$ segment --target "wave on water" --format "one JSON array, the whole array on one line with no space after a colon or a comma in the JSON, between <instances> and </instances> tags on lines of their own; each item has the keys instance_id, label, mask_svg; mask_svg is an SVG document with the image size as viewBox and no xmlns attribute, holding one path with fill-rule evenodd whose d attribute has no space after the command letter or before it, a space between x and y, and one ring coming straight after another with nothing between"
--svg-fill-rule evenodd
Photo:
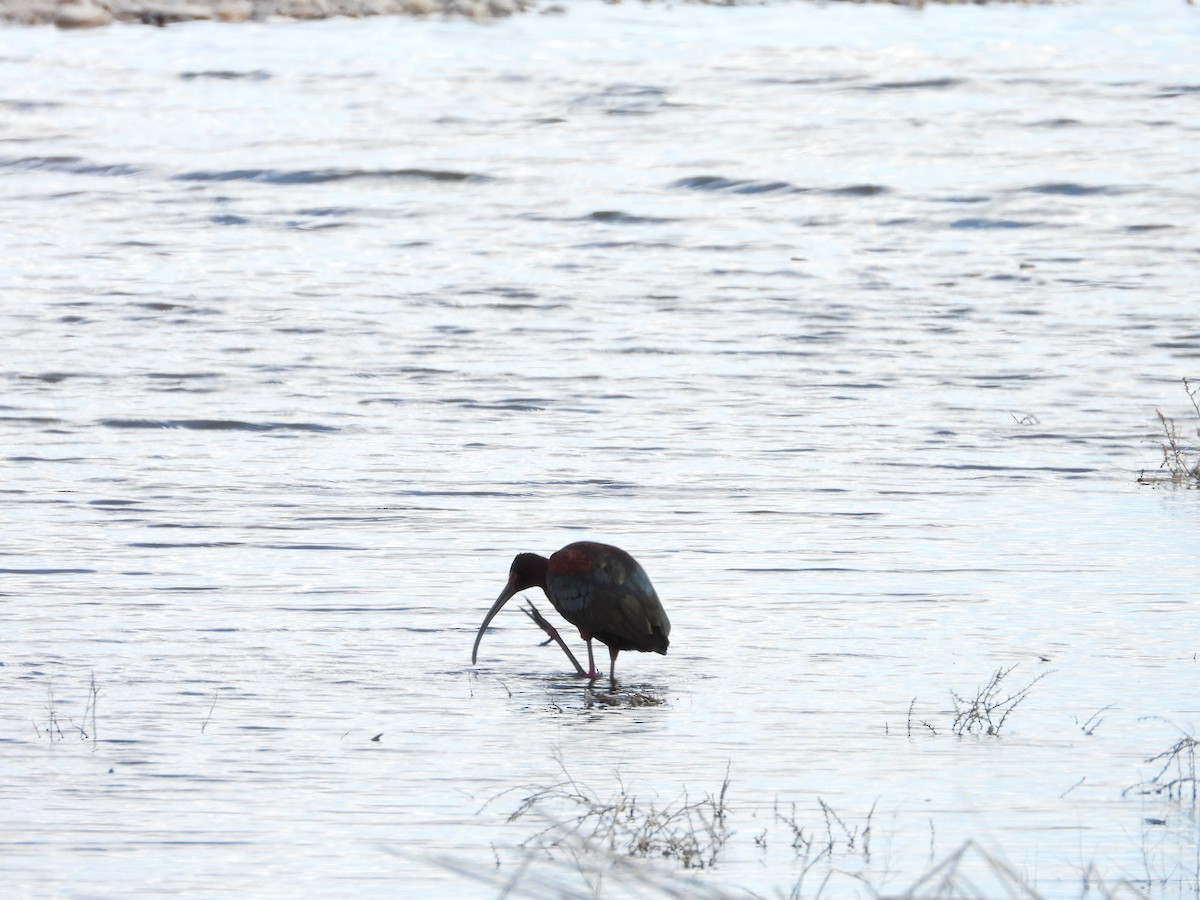
<instances>
[{"instance_id":1,"label":"wave on water","mask_svg":"<svg viewBox=\"0 0 1200 900\"><path fill-rule=\"evenodd\" d=\"M478 183L496 181L496 177L478 173L418 168L382 169L356 169L328 168L307 170L239 169L218 171L202 170L186 172L172 176L172 180L181 181L217 182L246 181L282 185L298 185L369 179L374 180L396 179L456 183ZM113 164L92 162L81 156L54 156L0 157L0 171L48 171L82 175L127 176L141 174L145 171L144 167L121 163Z\"/></svg>"},{"instance_id":2,"label":"wave on water","mask_svg":"<svg viewBox=\"0 0 1200 900\"><path fill-rule=\"evenodd\" d=\"M248 169L218 171L199 170L172 176L175 181L211 181L216 182L247 181L281 185L298 185L366 179L389 179L422 180L437 182L483 182L497 180L491 176L476 173L416 168L370 170L331 168L306 170Z\"/></svg>"},{"instance_id":3,"label":"wave on water","mask_svg":"<svg viewBox=\"0 0 1200 900\"><path fill-rule=\"evenodd\" d=\"M327 433L340 431L335 427L313 423L253 422L234 420L204 419L170 419L166 420L150 419L107 418L99 421L102 426L117 429L171 429L261 432L310 432Z\"/></svg>"},{"instance_id":4,"label":"wave on water","mask_svg":"<svg viewBox=\"0 0 1200 900\"><path fill-rule=\"evenodd\" d=\"M126 164L107 164L95 163L78 156L35 156L33 157L0 157L0 170L31 171L41 170L62 172L70 174L122 176L134 175L142 172L140 168Z\"/></svg>"},{"instance_id":5,"label":"wave on water","mask_svg":"<svg viewBox=\"0 0 1200 900\"><path fill-rule=\"evenodd\" d=\"M799 186L786 181L765 181L729 178L715 175L691 176L672 182L669 187L714 192L726 192L742 194L784 194L813 193L836 196L870 197L890 193L890 189L885 186L874 184L855 184L832 188L815 188Z\"/></svg>"},{"instance_id":6,"label":"wave on water","mask_svg":"<svg viewBox=\"0 0 1200 900\"><path fill-rule=\"evenodd\" d=\"M255 70L243 72L228 70L207 70L205 71L186 71L181 73L179 77L183 80L209 79L222 80L239 80L262 81L267 80L274 76L263 70Z\"/></svg>"}]
</instances>

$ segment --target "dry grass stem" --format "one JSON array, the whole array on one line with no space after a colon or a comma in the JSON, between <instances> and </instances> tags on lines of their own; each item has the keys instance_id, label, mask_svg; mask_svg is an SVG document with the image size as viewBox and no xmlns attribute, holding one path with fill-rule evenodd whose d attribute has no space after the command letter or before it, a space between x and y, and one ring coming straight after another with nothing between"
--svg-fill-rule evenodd
<instances>
[{"instance_id":1,"label":"dry grass stem","mask_svg":"<svg viewBox=\"0 0 1200 900\"><path fill-rule=\"evenodd\" d=\"M509 818L511 822L537 811L551 824L522 842L522 846L542 848L549 852L574 840L619 856L676 860L684 869L706 869L716 864L729 837L727 795L730 784L728 769L719 790L693 802L685 790L680 798L664 806L642 800L630 792L618 776L618 792L609 798L602 798L572 777L560 758L562 778L558 783L537 790L525 797Z\"/></svg>"},{"instance_id":2,"label":"dry grass stem","mask_svg":"<svg viewBox=\"0 0 1200 900\"><path fill-rule=\"evenodd\" d=\"M1144 471L1139 475L1138 482L1145 484L1151 484L1168 482L1177 486L1200 487L1200 447L1194 444L1189 447L1180 433L1177 420L1164 416L1160 410L1155 410L1162 432L1160 444L1163 455L1159 468L1166 475L1149 475ZM1196 419L1194 428L1196 435L1200 438L1200 386L1193 387L1185 376L1182 381L1186 393L1195 413Z\"/></svg>"}]
</instances>

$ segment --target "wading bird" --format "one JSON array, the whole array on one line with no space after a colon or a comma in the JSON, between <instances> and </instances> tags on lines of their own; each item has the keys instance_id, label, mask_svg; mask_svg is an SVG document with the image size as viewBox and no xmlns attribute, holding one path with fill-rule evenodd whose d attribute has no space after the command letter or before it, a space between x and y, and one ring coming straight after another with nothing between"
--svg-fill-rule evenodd
<instances>
[{"instance_id":1,"label":"wading bird","mask_svg":"<svg viewBox=\"0 0 1200 900\"><path fill-rule=\"evenodd\" d=\"M529 552L517 555L512 563L507 584L487 614L477 634L472 653L472 664L476 662L479 644L488 625L508 600L522 590L540 586L558 612L580 632L588 647L588 671L583 670L554 628L533 609L527 612L566 652L581 676L597 679L592 647L593 638L608 646L610 657L610 681L615 685L615 661L620 650L651 651L666 655L669 643L670 622L645 571L628 553L615 547L595 542L575 542L546 558Z\"/></svg>"}]
</instances>

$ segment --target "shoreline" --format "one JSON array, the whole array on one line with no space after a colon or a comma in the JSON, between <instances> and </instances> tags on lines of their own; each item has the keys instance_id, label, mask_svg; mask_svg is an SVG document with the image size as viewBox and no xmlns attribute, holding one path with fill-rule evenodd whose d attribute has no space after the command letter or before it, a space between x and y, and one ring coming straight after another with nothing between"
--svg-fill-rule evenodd
<instances>
[{"instance_id":1,"label":"shoreline","mask_svg":"<svg viewBox=\"0 0 1200 900\"><path fill-rule=\"evenodd\" d=\"M161 26L196 21L238 22L281 20L293 21L399 15L415 17L439 16L459 16L478 19L500 18L535 9L536 0L0 0L0 22L11 25L52 25L66 29L104 27L117 22ZM540 9L541 13L565 12L565 7L550 3Z\"/></svg>"},{"instance_id":2,"label":"shoreline","mask_svg":"<svg viewBox=\"0 0 1200 900\"><path fill-rule=\"evenodd\" d=\"M433 16L456 16L484 20L528 12L547 15L567 13L567 5L551 0L540 6L538 0L0 0L0 23L31 26L52 25L66 29L103 27L117 22L163 26L193 21L216 21L230 23L281 20L294 21L400 15L422 18ZM860 5L881 3L918 9L930 3L941 5L991 5L996 4L1047 5L1055 0L846 0ZM766 0L686 0L716 6L761 5ZM622 0L605 0L617 4Z\"/></svg>"}]
</instances>

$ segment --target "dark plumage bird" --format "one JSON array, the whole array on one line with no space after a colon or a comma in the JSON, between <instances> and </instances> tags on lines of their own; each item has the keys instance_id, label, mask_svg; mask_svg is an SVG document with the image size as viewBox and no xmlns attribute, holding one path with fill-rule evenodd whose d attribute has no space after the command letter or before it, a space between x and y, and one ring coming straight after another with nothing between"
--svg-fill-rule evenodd
<instances>
[{"instance_id":1,"label":"dark plumage bird","mask_svg":"<svg viewBox=\"0 0 1200 900\"><path fill-rule=\"evenodd\" d=\"M487 614L477 634L472 655L472 664L476 661L479 644L488 625L508 600L522 590L540 586L561 616L577 628L588 647L589 665L585 674L594 680L597 676L592 649L593 638L608 646L610 657L610 680L615 683L615 661L620 650L651 651L666 655L669 644L670 622L645 571L627 552L613 546L587 541L571 543L547 558L531 553L518 554L512 563L507 584ZM562 647L574 659L553 628L534 612L533 617Z\"/></svg>"}]
</instances>

